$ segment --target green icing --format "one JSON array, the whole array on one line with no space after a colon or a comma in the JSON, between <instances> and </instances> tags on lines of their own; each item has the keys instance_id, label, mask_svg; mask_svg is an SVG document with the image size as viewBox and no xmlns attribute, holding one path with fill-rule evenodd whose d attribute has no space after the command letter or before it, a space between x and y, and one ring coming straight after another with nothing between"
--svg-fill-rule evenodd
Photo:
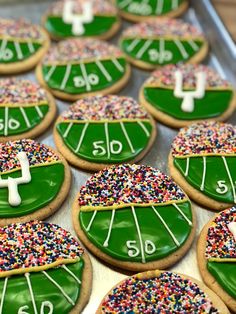
<instances>
[{"instance_id":1,"label":"green icing","mask_svg":"<svg viewBox=\"0 0 236 314\"><path fill-rule=\"evenodd\" d=\"M233 189L223 160L221 156L206 156L206 172L204 186L204 190L200 191L211 198L221 202L230 203L234 203L234 192L236 184L236 161L235 157L226 156L225 159L234 185ZM186 181L195 188L199 190L201 186L203 178L203 172L204 168L203 157L189 157L189 169L187 177L185 175L187 160L186 158L174 158L174 165L181 173L185 178Z\"/></svg>"},{"instance_id":2,"label":"green icing","mask_svg":"<svg viewBox=\"0 0 236 314\"><path fill-rule=\"evenodd\" d=\"M173 39L169 40L164 38L164 53L159 53L161 49L160 40L158 39L153 39L150 45L143 51L142 49L147 41L149 39L144 39L140 38L138 43L132 48L132 44L136 39L133 38L129 39L125 38L121 40L121 49L128 55L133 59L140 60L149 64L154 65L158 65L175 64L180 62L187 61L195 55L197 51L193 49L192 45L189 44L188 40L178 40L178 42L181 46L183 50L187 53L185 57L176 44ZM199 40L192 40L197 46L199 51L204 43ZM140 51L143 52L139 58Z\"/></svg>"},{"instance_id":3,"label":"green icing","mask_svg":"<svg viewBox=\"0 0 236 314\"><path fill-rule=\"evenodd\" d=\"M49 313L49 308L45 305L44 312L40 312L43 302L48 301L53 305L53 314L68 314L74 307L63 295L57 287L41 272L30 272L30 279L36 306L38 313L42 313L46 314ZM35 313L34 310L30 293L26 278L24 275L17 275L8 278L6 292L3 303L2 313L19 313L20 307L28 306L24 308L24 313ZM52 277L63 289L68 296L76 303L80 295L81 286L67 271L60 267L58 268L53 268L46 271L48 275ZM84 266L84 262L82 258L78 262L71 264L67 264L66 266L81 282ZM0 288L1 294L0 298L2 299L2 295L5 278L0 278Z\"/></svg>"},{"instance_id":4,"label":"green icing","mask_svg":"<svg viewBox=\"0 0 236 314\"><path fill-rule=\"evenodd\" d=\"M84 28L84 32L81 36L83 37L96 36L102 35L110 30L114 24L118 22L118 18L115 16L94 16L94 18L92 22L83 24ZM48 16L46 20L45 27L49 33L53 34L54 36L63 38L66 37L70 37L74 36L77 37L79 36L73 34L72 29L72 24L68 24L64 23L62 18L61 17L53 16Z\"/></svg>"},{"instance_id":5,"label":"green icing","mask_svg":"<svg viewBox=\"0 0 236 314\"><path fill-rule=\"evenodd\" d=\"M25 42L21 42L3 39L0 39L0 47L4 46L6 48L4 49L0 49L0 64L2 63L6 63L6 64L10 63L19 62L27 59L37 52L37 50L41 48L42 46L41 44L32 42L32 46L30 43ZM19 44L18 46L19 52L16 47L17 43ZM6 46L5 46L4 42L7 41Z\"/></svg>"},{"instance_id":6,"label":"green icing","mask_svg":"<svg viewBox=\"0 0 236 314\"><path fill-rule=\"evenodd\" d=\"M7 218L23 216L32 213L45 206L49 204L57 195L59 193L63 183L65 174L64 171L64 165L61 163L57 163L53 164L50 164L43 166L30 168L31 178L31 182L24 184L18 184L18 191L21 198L21 205L14 207L10 206L8 202L8 188L0 188L0 218ZM21 170L18 170L8 174L1 173L1 179L6 179L9 177L15 178L21 176Z\"/></svg>"},{"instance_id":7,"label":"green icing","mask_svg":"<svg viewBox=\"0 0 236 314\"><path fill-rule=\"evenodd\" d=\"M236 270L235 263L233 262L217 262L207 261L207 266L208 270L216 280L223 289L231 296L235 299L236 299Z\"/></svg>"},{"instance_id":8,"label":"green icing","mask_svg":"<svg viewBox=\"0 0 236 314\"><path fill-rule=\"evenodd\" d=\"M147 102L157 109L177 119L182 120L189 120L198 119L213 118L223 114L229 106L233 96L232 90L222 90L206 91L204 98L200 99L194 99L195 106L193 112L186 112L182 111L181 107L183 100L174 96L173 89L166 89L158 87L144 87L144 96Z\"/></svg>"},{"instance_id":9,"label":"green icing","mask_svg":"<svg viewBox=\"0 0 236 314\"><path fill-rule=\"evenodd\" d=\"M60 90L69 94L77 94L88 93L102 90L108 88L117 83L122 79L126 72L126 68L127 64L125 58L116 59L122 68L118 68L112 60L100 60L109 78L105 76L99 67L95 62L83 63L84 69L86 73L86 78L84 74L81 69L82 64L72 64L70 70L68 79L66 82L65 86L63 86L63 81L67 70L69 65L58 65L48 79L47 76L52 66L53 65L43 65L42 69L44 78L47 82L48 86L52 89Z\"/></svg>"},{"instance_id":10,"label":"green icing","mask_svg":"<svg viewBox=\"0 0 236 314\"><path fill-rule=\"evenodd\" d=\"M133 153L123 131L120 122L107 123L109 146L107 143L107 139L105 131L105 122L95 123L89 123L85 133L82 133L86 126L85 123L74 123L71 128L70 124L65 122L57 124L57 130L67 147L80 158L93 162L102 162L107 163L122 162L130 160L134 158L142 152L148 145L153 127L150 122L145 121L141 122L149 134L148 136L138 122L123 122L123 125L127 133L133 149ZM78 151L77 148L81 138L81 134L83 134L82 142ZM63 136L69 126L70 130L66 137ZM115 141L119 141L119 144Z\"/></svg>"},{"instance_id":11,"label":"green icing","mask_svg":"<svg viewBox=\"0 0 236 314\"><path fill-rule=\"evenodd\" d=\"M116 2L118 6L121 10L133 15L142 16L159 15L163 15L173 10L173 5L176 1L174 0L151 0L147 1L139 0L135 0L124 2L124 0L116 0ZM178 1L178 6L174 8L175 9L176 9L186 0L180 0ZM161 5L160 10L157 11L158 7L160 1L161 1Z\"/></svg>"},{"instance_id":12,"label":"green icing","mask_svg":"<svg viewBox=\"0 0 236 314\"><path fill-rule=\"evenodd\" d=\"M86 212L80 211L79 218L81 226L83 230L91 242L103 252L119 260L135 262L142 262L140 241L131 208L116 209L109 240L107 247L103 246L105 239L107 238L112 215L112 210L98 210L89 231L86 230L93 216L94 212ZM167 230L154 211L152 207L135 207L135 211L139 225L142 241L145 253L145 258L146 262L158 260L167 256L175 252L178 248ZM164 220L180 244L181 247L188 238L191 231L191 227L180 212L172 205L166 205L164 206L156 206L156 210ZM192 220L191 206L189 202L177 204L182 211L190 220ZM130 244L133 245L139 250L139 254L135 257L130 257L128 254L129 249L127 245L127 241L134 241ZM153 251L150 255L153 247L148 241L151 241L155 246ZM145 250L145 242L147 246Z\"/></svg>"},{"instance_id":13,"label":"green icing","mask_svg":"<svg viewBox=\"0 0 236 314\"><path fill-rule=\"evenodd\" d=\"M35 106L31 106L33 107L21 107L24 111L28 120L25 119L20 109L20 107L0 107L0 136L6 136L20 134L28 131L34 128L35 127L42 121L49 110L49 106L46 104L44 105L39 105L38 107L41 113L42 113L42 117L41 118L37 111ZM7 123L7 128L6 126Z\"/></svg>"}]
</instances>

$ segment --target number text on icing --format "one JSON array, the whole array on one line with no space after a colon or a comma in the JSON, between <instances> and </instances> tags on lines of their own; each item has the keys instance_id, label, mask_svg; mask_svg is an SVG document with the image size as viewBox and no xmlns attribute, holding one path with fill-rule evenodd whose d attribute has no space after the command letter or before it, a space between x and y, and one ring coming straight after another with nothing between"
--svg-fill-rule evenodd
<instances>
[{"instance_id":1,"label":"number text on icing","mask_svg":"<svg viewBox=\"0 0 236 314\"><path fill-rule=\"evenodd\" d=\"M150 61L155 62L157 62L161 64L165 62L170 62L173 56L172 52L167 50L161 51L159 52L155 49L150 49L148 52L150 60Z\"/></svg>"},{"instance_id":2,"label":"number text on icing","mask_svg":"<svg viewBox=\"0 0 236 314\"><path fill-rule=\"evenodd\" d=\"M128 241L127 240L126 245L128 249L128 255L131 257L137 257L140 253L140 251L137 246L137 241L133 240L132 241ZM152 241L148 240L147 239L144 243L144 250L146 254L151 255L156 252L156 247L154 243Z\"/></svg>"},{"instance_id":3,"label":"number text on icing","mask_svg":"<svg viewBox=\"0 0 236 314\"><path fill-rule=\"evenodd\" d=\"M93 155L96 156L103 156L108 153L107 152L105 148L105 146L106 146L104 141L95 141L97 142L93 142L93 146L94 150L92 152ZM113 154L120 154L123 148L123 147L122 143L116 140L113 140L109 143L110 151Z\"/></svg>"},{"instance_id":4,"label":"number text on icing","mask_svg":"<svg viewBox=\"0 0 236 314\"><path fill-rule=\"evenodd\" d=\"M97 75L93 74L89 74L87 77L87 83L85 78L81 76L77 76L73 78L74 83L75 87L81 88L82 87L87 86L88 83L93 86L98 84L99 82L99 77Z\"/></svg>"},{"instance_id":5,"label":"number text on icing","mask_svg":"<svg viewBox=\"0 0 236 314\"><path fill-rule=\"evenodd\" d=\"M152 11L152 9L150 5L146 3L131 3L128 7L128 9L127 9L130 13L137 14L145 16L151 15Z\"/></svg>"},{"instance_id":6,"label":"number text on icing","mask_svg":"<svg viewBox=\"0 0 236 314\"><path fill-rule=\"evenodd\" d=\"M49 301L43 301L41 305L40 312L40 314L53 314L53 304ZM17 314L30 314L29 310L29 306L25 305L25 306L20 307ZM48 310L46 312L45 309L47 306Z\"/></svg>"},{"instance_id":7,"label":"number text on icing","mask_svg":"<svg viewBox=\"0 0 236 314\"><path fill-rule=\"evenodd\" d=\"M221 180L217 181L218 188L217 186L216 191L216 192L220 194L224 194L228 192L228 188L226 184L226 181L222 180Z\"/></svg>"}]
</instances>

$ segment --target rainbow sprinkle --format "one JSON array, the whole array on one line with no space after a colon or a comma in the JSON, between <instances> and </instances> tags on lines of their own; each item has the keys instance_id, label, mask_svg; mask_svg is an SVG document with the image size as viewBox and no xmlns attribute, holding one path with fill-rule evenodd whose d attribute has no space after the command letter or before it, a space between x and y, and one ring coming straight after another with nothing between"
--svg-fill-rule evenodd
<instances>
[{"instance_id":1,"label":"rainbow sprinkle","mask_svg":"<svg viewBox=\"0 0 236 314\"><path fill-rule=\"evenodd\" d=\"M94 207L99 206L105 206L119 205L126 206L131 203L140 204L161 204L172 201L178 201L185 200L186 196L182 190L166 175L157 169L148 166L123 164L124 165L115 165L105 169L93 175L80 190L79 204L81 207L86 206Z\"/></svg>"},{"instance_id":2,"label":"rainbow sprinkle","mask_svg":"<svg viewBox=\"0 0 236 314\"><path fill-rule=\"evenodd\" d=\"M233 234L229 230L227 225L231 222L236 222L236 206L231 208L223 211L219 214L217 216L211 224L210 228L208 229L207 240L205 255L207 259L216 258L236 258L236 245Z\"/></svg>"},{"instance_id":3,"label":"rainbow sprinkle","mask_svg":"<svg viewBox=\"0 0 236 314\"><path fill-rule=\"evenodd\" d=\"M49 148L44 145L37 142L33 140L27 139L22 139L24 140L9 141L5 143L0 143L0 173L19 169L21 167L18 158L16 157L18 153L22 151L26 152L30 166L58 161L60 160L60 157L53 151Z\"/></svg>"},{"instance_id":4,"label":"rainbow sprinkle","mask_svg":"<svg viewBox=\"0 0 236 314\"><path fill-rule=\"evenodd\" d=\"M172 146L172 155L175 157L182 157L194 155L215 155L219 154L224 155L232 155L236 154L236 129L233 125L220 122L208 121L199 123L193 124L191 126L180 129L180 131L173 141Z\"/></svg>"},{"instance_id":5,"label":"rainbow sprinkle","mask_svg":"<svg viewBox=\"0 0 236 314\"><path fill-rule=\"evenodd\" d=\"M61 260L72 259L76 260L83 254L83 250L77 241L73 238L71 234L57 225L44 222L34 221L29 221L31 222L23 223L11 224L4 227L0 228L0 272L3 272L26 268L48 265Z\"/></svg>"},{"instance_id":6,"label":"rainbow sprinkle","mask_svg":"<svg viewBox=\"0 0 236 314\"><path fill-rule=\"evenodd\" d=\"M197 284L188 279L183 278L177 274L169 272L163 272L157 277L146 279L141 279L136 275L125 280L115 288L112 291L104 300L102 304L102 313L141 313L145 314L160 313L177 313L181 314L190 313L199 313L204 314L209 313L214 314L219 313L217 309L213 307L212 303L206 294L199 288Z\"/></svg>"},{"instance_id":7,"label":"rainbow sprinkle","mask_svg":"<svg viewBox=\"0 0 236 314\"><path fill-rule=\"evenodd\" d=\"M88 97L84 99L79 100L69 108L70 109L62 114L62 118L65 120L78 120L97 121L106 119L108 120L131 119L147 119L149 118L148 114L133 98L129 97L110 95L106 96L98 96Z\"/></svg>"}]
</instances>

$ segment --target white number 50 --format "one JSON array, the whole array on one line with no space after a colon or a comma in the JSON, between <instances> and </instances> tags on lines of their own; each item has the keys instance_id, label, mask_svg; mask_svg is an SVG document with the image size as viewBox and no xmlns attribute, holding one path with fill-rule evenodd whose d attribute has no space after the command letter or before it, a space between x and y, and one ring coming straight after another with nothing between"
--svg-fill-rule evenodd
<instances>
[{"instance_id":1,"label":"white number 50","mask_svg":"<svg viewBox=\"0 0 236 314\"><path fill-rule=\"evenodd\" d=\"M95 141L97 142L93 142L93 145L94 149L92 153L95 156L104 156L107 152L105 148L104 149L105 143L104 141ZM123 147L121 142L114 140L113 140L109 143L110 151L113 154L119 154L122 150Z\"/></svg>"},{"instance_id":2,"label":"white number 50","mask_svg":"<svg viewBox=\"0 0 236 314\"><path fill-rule=\"evenodd\" d=\"M139 255L140 254L140 250L138 248L136 244L138 242L134 240L132 241L128 241L127 240L126 245L129 250L128 251L128 255L131 257L135 257ZM152 241L148 240L147 239L144 243L144 249L145 253L149 255L153 254L156 250L156 246L155 245Z\"/></svg>"},{"instance_id":3,"label":"white number 50","mask_svg":"<svg viewBox=\"0 0 236 314\"><path fill-rule=\"evenodd\" d=\"M45 302L42 302L40 310L40 314L45 314L45 308L47 307L49 310L48 314L53 314L53 305L52 303L48 301L43 301ZM29 306L25 305L25 306L20 307L18 311L18 314L29 314L31 313L27 312L29 310Z\"/></svg>"}]
</instances>

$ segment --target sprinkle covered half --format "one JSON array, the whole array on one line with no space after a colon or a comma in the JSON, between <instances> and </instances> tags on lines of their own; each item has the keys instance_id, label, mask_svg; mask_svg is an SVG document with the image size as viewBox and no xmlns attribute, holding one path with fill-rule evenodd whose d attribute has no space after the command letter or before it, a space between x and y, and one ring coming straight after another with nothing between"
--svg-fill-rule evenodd
<instances>
[{"instance_id":1,"label":"sprinkle covered half","mask_svg":"<svg viewBox=\"0 0 236 314\"><path fill-rule=\"evenodd\" d=\"M32 221L30 222L13 224L0 228L0 276L2 277L6 274L12 274L8 272L18 273L15 271L24 272L30 271L29 268L40 267L49 268L55 266L55 263L59 264L76 261L83 254L83 250L77 241L73 238L71 234L57 225L44 222Z\"/></svg>"},{"instance_id":2,"label":"sprinkle covered half","mask_svg":"<svg viewBox=\"0 0 236 314\"><path fill-rule=\"evenodd\" d=\"M98 96L88 97L77 101L74 105L70 106L69 110L62 114L62 118L65 120L82 120L91 121L108 120L131 119L148 119L149 117L147 113L133 98L129 97L110 95L106 96Z\"/></svg>"},{"instance_id":3,"label":"sprinkle covered half","mask_svg":"<svg viewBox=\"0 0 236 314\"><path fill-rule=\"evenodd\" d=\"M102 313L144 313L148 314L155 313L199 313L204 314L209 313L214 314L219 313L217 309L213 307L212 303L208 297L198 286L189 279L185 279L178 275L170 272L162 272L159 276L147 279L140 279L138 275L129 278L125 280L119 285L107 296L102 304Z\"/></svg>"},{"instance_id":4,"label":"sprinkle covered half","mask_svg":"<svg viewBox=\"0 0 236 314\"><path fill-rule=\"evenodd\" d=\"M172 155L178 158L190 156L213 155L236 155L236 129L233 125L220 122L208 121L210 122L205 121L200 123L194 124L188 127L182 128L178 134L175 138L172 144Z\"/></svg>"},{"instance_id":5,"label":"sprinkle covered half","mask_svg":"<svg viewBox=\"0 0 236 314\"><path fill-rule=\"evenodd\" d=\"M211 224L210 228L208 229L207 238L207 242L205 255L207 259L216 258L225 258L229 259L231 258L236 259L236 241L233 234L229 229L230 223L236 223L236 206L231 208L223 211L219 214L217 216Z\"/></svg>"},{"instance_id":6,"label":"sprinkle covered half","mask_svg":"<svg viewBox=\"0 0 236 314\"><path fill-rule=\"evenodd\" d=\"M106 168L92 176L80 190L79 204L82 210L85 209L92 209L95 207L106 207L110 208L114 206L115 208L120 207L126 207L131 204L142 205L157 204L171 203L186 200L186 196L182 190L166 175L157 169L148 166L123 164Z\"/></svg>"}]
</instances>

